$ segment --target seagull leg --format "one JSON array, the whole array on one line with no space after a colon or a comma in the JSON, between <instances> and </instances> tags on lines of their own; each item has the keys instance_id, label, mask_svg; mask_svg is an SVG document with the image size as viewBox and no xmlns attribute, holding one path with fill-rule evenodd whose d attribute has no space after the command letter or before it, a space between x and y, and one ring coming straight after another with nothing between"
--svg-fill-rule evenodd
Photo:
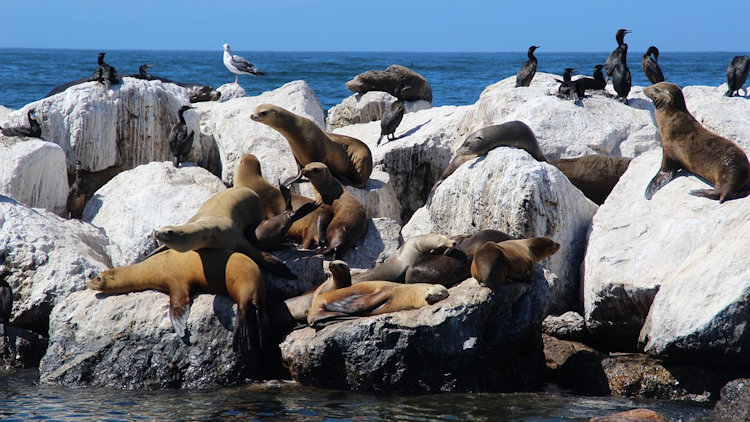
<instances>
[{"instance_id":1,"label":"seagull leg","mask_svg":"<svg viewBox=\"0 0 750 422\"><path fill-rule=\"evenodd\" d=\"M236 73L235 84L238 84L238 76Z\"/></svg>"}]
</instances>

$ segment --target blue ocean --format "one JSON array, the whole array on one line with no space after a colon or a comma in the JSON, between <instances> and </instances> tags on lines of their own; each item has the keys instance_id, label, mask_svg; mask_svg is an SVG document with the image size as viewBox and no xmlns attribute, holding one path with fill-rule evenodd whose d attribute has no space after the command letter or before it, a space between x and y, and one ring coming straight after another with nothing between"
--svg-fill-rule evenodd
<instances>
[{"instance_id":1,"label":"blue ocean","mask_svg":"<svg viewBox=\"0 0 750 422\"><path fill-rule=\"evenodd\" d=\"M287 382L275 382L197 391L169 390L147 392L111 390L100 388L73 389L38 385L38 370L0 372L0 421L51 420L100 420L117 421L148 420L403 421L585 421L594 416L646 406L678 421L711 421L709 408L691 403L635 400L617 398L573 396L557 390L534 393L502 394L452 394L417 396L383 396L310 388ZM377 53L337 52L264 52L234 51L250 60L267 75L263 77L240 76L240 83L250 96L274 89L292 80L304 80L311 86L326 111L352 94L345 87L346 82L365 70L383 69L392 64L404 65L423 75L431 84L435 106L473 104L485 87L515 74L526 59L526 52L502 53L430 53L408 52ZM97 68L97 50L0 49L0 104L15 109L42 98L56 86L68 81L90 76ZM218 45L216 51L153 51L109 50L105 60L121 74L136 73L140 64L151 64L150 73L181 82L193 82L217 87L234 81L234 76L222 64L222 50ZM723 52L681 53L662 52L659 62L667 79L681 86L696 85L718 86L726 81L726 68L733 56L744 53ZM539 62L538 71L559 74L567 67L576 68L580 74L590 75L595 64L603 64L609 53L546 53L541 49L536 52ZM634 85L648 85L640 66L641 52L631 51L628 60Z\"/></svg>"},{"instance_id":2,"label":"blue ocean","mask_svg":"<svg viewBox=\"0 0 750 422\"><path fill-rule=\"evenodd\" d=\"M250 96L274 89L290 81L305 80L317 95L324 109L328 110L352 94L344 84L358 74L371 69L383 70L391 64L404 65L423 75L431 84L434 106L474 104L486 86L514 75L527 59L526 52L500 53L433 53L411 52L374 53L340 52L263 52L233 51L254 63L259 70L266 72L263 77L241 76L239 82ZM97 68L97 50L0 49L0 105L16 109L43 97L56 86L69 81L90 76ZM222 61L223 50L219 47L216 51L163 51L115 50L107 52L105 61L116 68L119 74L137 73L140 64L152 64L149 73L181 82L193 82L216 87L234 81L234 75L225 68ZM733 56L746 53L727 52L675 53L661 52L659 63L667 80L681 86L696 85L719 85L726 82L726 69ZM541 49L534 53L538 59L538 71L559 74L567 67L575 68L581 74L590 76L596 64L603 64L610 52L588 53L546 53ZM628 59L633 85L649 85L640 65L642 52L630 51Z\"/></svg>"}]
</instances>

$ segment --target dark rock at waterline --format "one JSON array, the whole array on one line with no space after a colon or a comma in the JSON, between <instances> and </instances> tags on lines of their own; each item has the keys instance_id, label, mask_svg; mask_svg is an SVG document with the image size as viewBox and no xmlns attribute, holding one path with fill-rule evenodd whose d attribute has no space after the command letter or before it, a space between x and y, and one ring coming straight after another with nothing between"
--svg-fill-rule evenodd
<instances>
[{"instance_id":1,"label":"dark rock at waterline","mask_svg":"<svg viewBox=\"0 0 750 422\"><path fill-rule=\"evenodd\" d=\"M0 329L0 370L14 368L36 368L42 358L47 347L47 339L40 335L31 331L22 328L10 326L6 326Z\"/></svg>"},{"instance_id":2,"label":"dark rock at waterline","mask_svg":"<svg viewBox=\"0 0 750 422\"><path fill-rule=\"evenodd\" d=\"M670 419L652 410L643 408L640 408L627 411L615 413L610 415L594 417L588 420L590 422L666 422L670 422Z\"/></svg>"},{"instance_id":3,"label":"dark rock at waterline","mask_svg":"<svg viewBox=\"0 0 750 422\"><path fill-rule=\"evenodd\" d=\"M423 100L431 102L432 98L431 88L427 80L421 75L406 67L398 65L391 65L385 71L371 70L358 75L353 80L346 82L346 87L351 91L362 94L371 91L384 91L403 101L408 101Z\"/></svg>"},{"instance_id":4,"label":"dark rock at waterline","mask_svg":"<svg viewBox=\"0 0 750 422\"><path fill-rule=\"evenodd\" d=\"M480 286L473 278L449 289L450 296L445 300L424 308L339 322L317 331L307 328L291 332L280 346L284 364L297 382L321 387L393 393L497 391L502 392L530 390L539 387L543 381L544 359L539 326L549 304L550 297L546 278L554 275L536 265L532 283L509 283L496 291Z\"/></svg>"},{"instance_id":5,"label":"dark rock at waterline","mask_svg":"<svg viewBox=\"0 0 750 422\"><path fill-rule=\"evenodd\" d=\"M734 380L726 384L721 390L721 398L715 407L713 416L719 421L724 422L745 422L750 420L750 378L743 378Z\"/></svg>"},{"instance_id":6,"label":"dark rock at waterline","mask_svg":"<svg viewBox=\"0 0 750 422\"><path fill-rule=\"evenodd\" d=\"M570 311L560 315L550 315L546 317L542 323L542 329L543 333L563 340L580 341L588 335L584 318L578 313L574 311Z\"/></svg>"}]
</instances>

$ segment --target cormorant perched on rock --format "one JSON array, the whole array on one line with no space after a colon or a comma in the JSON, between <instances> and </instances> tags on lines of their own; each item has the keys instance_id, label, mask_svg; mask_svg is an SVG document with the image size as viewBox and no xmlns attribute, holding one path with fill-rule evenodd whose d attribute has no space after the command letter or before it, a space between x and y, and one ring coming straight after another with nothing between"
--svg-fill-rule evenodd
<instances>
[{"instance_id":1,"label":"cormorant perched on rock","mask_svg":"<svg viewBox=\"0 0 750 422\"><path fill-rule=\"evenodd\" d=\"M130 77L138 79L147 80L161 80L161 78L156 77L148 73L148 68L153 66L150 64L143 64L139 66L139 74L126 74L121 76L126 77Z\"/></svg>"},{"instance_id":2,"label":"cormorant perched on rock","mask_svg":"<svg viewBox=\"0 0 750 422\"><path fill-rule=\"evenodd\" d=\"M0 335L6 335L6 327L11 319L13 303L13 295L11 287L5 279L5 273L0 276Z\"/></svg>"},{"instance_id":3,"label":"cormorant perched on rock","mask_svg":"<svg viewBox=\"0 0 750 422\"><path fill-rule=\"evenodd\" d=\"M618 46L609 56L605 63L605 71L608 76L612 76L614 67L616 63L625 63L626 65L628 45L624 42L624 38L626 34L631 33L631 31L624 29L619 29L616 34L616 39Z\"/></svg>"},{"instance_id":4,"label":"cormorant perched on rock","mask_svg":"<svg viewBox=\"0 0 750 422\"><path fill-rule=\"evenodd\" d=\"M618 63L613 67L612 80L614 89L618 95L618 99L628 105L627 97L630 91L632 85L631 80L631 74L628 67L625 63Z\"/></svg>"},{"instance_id":5,"label":"cormorant perched on rock","mask_svg":"<svg viewBox=\"0 0 750 422\"><path fill-rule=\"evenodd\" d=\"M529 47L527 54L528 59L522 66L517 73L516 78L516 87L522 86L527 87L529 86L536 72L537 66L537 58L533 55L534 51L540 46L533 46L533 45Z\"/></svg>"},{"instance_id":6,"label":"cormorant perched on rock","mask_svg":"<svg viewBox=\"0 0 750 422\"><path fill-rule=\"evenodd\" d=\"M233 55L229 44L224 43L223 48L224 48L223 61L227 69L231 72L236 74L235 84L237 84L239 74L246 74L256 76L262 76L266 73L258 71L254 64L242 57L237 55Z\"/></svg>"},{"instance_id":7,"label":"cormorant perched on rock","mask_svg":"<svg viewBox=\"0 0 750 422\"><path fill-rule=\"evenodd\" d=\"M35 109L29 109L27 113L27 117L29 122L29 126L16 126L12 127L0 128L0 132L5 136L17 136L32 137L41 138L41 128L37 121L34 119L33 114L35 113Z\"/></svg>"},{"instance_id":8,"label":"cormorant perched on rock","mask_svg":"<svg viewBox=\"0 0 750 422\"><path fill-rule=\"evenodd\" d=\"M187 157L192 147L194 131L190 131L188 135L187 126L184 117L184 112L193 107L185 105L180 108L178 112L179 122L174 125L171 130L169 136L169 144L170 150L173 156L173 164L176 168Z\"/></svg>"},{"instance_id":9,"label":"cormorant perched on rock","mask_svg":"<svg viewBox=\"0 0 750 422\"><path fill-rule=\"evenodd\" d=\"M108 86L111 84L117 84L121 82L117 75L117 72L114 67L104 62L104 57L107 52L100 52L98 56L98 64L99 66L96 72L92 75L91 80L96 81L103 83Z\"/></svg>"},{"instance_id":10,"label":"cormorant perched on rock","mask_svg":"<svg viewBox=\"0 0 750 422\"><path fill-rule=\"evenodd\" d=\"M664 81L665 79L658 63L659 52L658 48L654 46L650 46L647 51L642 57L642 68L644 72L649 81L653 84Z\"/></svg>"},{"instance_id":11,"label":"cormorant perched on rock","mask_svg":"<svg viewBox=\"0 0 750 422\"><path fill-rule=\"evenodd\" d=\"M403 117L405 110L404 102L400 100L395 100L388 108L381 119L381 133L376 145L380 145L381 140L385 135L387 140L392 140L396 139L394 134Z\"/></svg>"},{"instance_id":12,"label":"cormorant perched on rock","mask_svg":"<svg viewBox=\"0 0 750 422\"><path fill-rule=\"evenodd\" d=\"M561 83L558 90L558 98L570 99L574 101L577 101L583 97L585 93L585 88L577 81L573 81L571 77L575 69L571 68L566 68L563 73L563 81L560 81Z\"/></svg>"},{"instance_id":13,"label":"cormorant perched on rock","mask_svg":"<svg viewBox=\"0 0 750 422\"><path fill-rule=\"evenodd\" d=\"M750 58L747 56L735 56L730 63L727 69L727 79L728 89L725 95L729 97L733 96L744 84L747 78L750 67Z\"/></svg>"},{"instance_id":14,"label":"cormorant perched on rock","mask_svg":"<svg viewBox=\"0 0 750 422\"><path fill-rule=\"evenodd\" d=\"M69 214L69 218L73 218L80 219L86 202L86 191L82 177L82 165L80 161L76 161L74 180L69 190L69 194L67 200L67 207Z\"/></svg>"},{"instance_id":15,"label":"cormorant perched on rock","mask_svg":"<svg viewBox=\"0 0 750 422\"><path fill-rule=\"evenodd\" d=\"M582 86L586 90L604 90L606 85L606 81L604 75L602 71L603 65L595 65L593 73L593 78L586 77L578 78L575 82Z\"/></svg>"}]
</instances>

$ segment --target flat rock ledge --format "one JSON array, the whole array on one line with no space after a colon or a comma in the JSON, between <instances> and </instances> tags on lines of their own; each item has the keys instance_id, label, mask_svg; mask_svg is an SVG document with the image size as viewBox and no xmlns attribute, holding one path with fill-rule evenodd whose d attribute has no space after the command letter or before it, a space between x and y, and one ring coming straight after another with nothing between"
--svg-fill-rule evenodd
<instances>
[{"instance_id":1,"label":"flat rock ledge","mask_svg":"<svg viewBox=\"0 0 750 422\"><path fill-rule=\"evenodd\" d=\"M292 332L280 345L283 363L297 382L318 387L394 393L417 393L495 391L501 392L530 390L541 386L544 373L544 356L539 326L549 303L549 291L545 277L551 277L550 273L537 264L532 284L514 283L505 285L496 291L480 286L476 280L469 279L450 289L450 296L441 302L420 309L368 317L340 322L317 331L310 327Z\"/></svg>"}]
</instances>

